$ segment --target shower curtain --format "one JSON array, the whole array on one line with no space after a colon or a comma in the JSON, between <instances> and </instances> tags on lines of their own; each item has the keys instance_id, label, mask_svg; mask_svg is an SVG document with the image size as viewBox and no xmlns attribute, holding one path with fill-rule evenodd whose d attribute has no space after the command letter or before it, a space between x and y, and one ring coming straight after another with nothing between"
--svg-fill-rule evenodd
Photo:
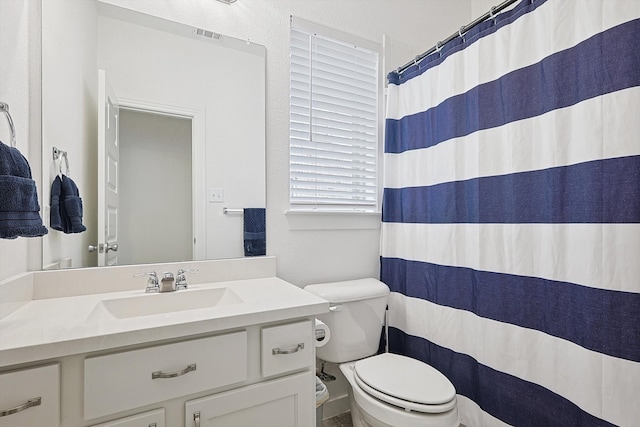
<instances>
[{"instance_id":1,"label":"shower curtain","mask_svg":"<svg viewBox=\"0 0 640 427\"><path fill-rule=\"evenodd\" d=\"M389 303L390 351L419 359L442 371L456 387L461 421L468 426L640 426L640 42L640 0L527 0L462 35L402 73L390 73L386 127L381 266L381 278L392 290Z\"/></svg>"}]
</instances>

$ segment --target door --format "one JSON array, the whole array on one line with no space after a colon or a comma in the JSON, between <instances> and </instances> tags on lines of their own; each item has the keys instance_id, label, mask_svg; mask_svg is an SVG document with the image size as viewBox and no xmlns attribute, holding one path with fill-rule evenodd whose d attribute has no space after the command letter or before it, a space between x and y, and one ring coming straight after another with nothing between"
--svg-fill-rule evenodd
<instances>
[{"instance_id":1,"label":"door","mask_svg":"<svg viewBox=\"0 0 640 427\"><path fill-rule=\"evenodd\" d=\"M104 266L117 265L118 235L118 212L119 208L118 181L119 153L118 140L118 122L119 108L116 96L108 82L105 70L98 70L98 197L98 266Z\"/></svg>"},{"instance_id":2,"label":"door","mask_svg":"<svg viewBox=\"0 0 640 427\"><path fill-rule=\"evenodd\" d=\"M312 371L294 375L241 388L186 402L185 427L207 427L222 426L245 427L304 427L313 426L315 422L315 377Z\"/></svg>"}]
</instances>

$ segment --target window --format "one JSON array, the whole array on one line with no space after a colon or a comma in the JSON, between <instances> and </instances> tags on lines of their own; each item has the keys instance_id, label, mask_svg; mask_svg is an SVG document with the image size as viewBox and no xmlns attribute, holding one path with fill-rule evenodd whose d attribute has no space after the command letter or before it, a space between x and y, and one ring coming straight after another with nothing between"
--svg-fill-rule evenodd
<instances>
[{"instance_id":1,"label":"window","mask_svg":"<svg viewBox=\"0 0 640 427\"><path fill-rule=\"evenodd\" d=\"M379 78L379 47L371 42L360 40L342 33L292 18L290 46L290 202L292 210L347 211L377 211L379 198L378 183L380 89Z\"/></svg>"}]
</instances>

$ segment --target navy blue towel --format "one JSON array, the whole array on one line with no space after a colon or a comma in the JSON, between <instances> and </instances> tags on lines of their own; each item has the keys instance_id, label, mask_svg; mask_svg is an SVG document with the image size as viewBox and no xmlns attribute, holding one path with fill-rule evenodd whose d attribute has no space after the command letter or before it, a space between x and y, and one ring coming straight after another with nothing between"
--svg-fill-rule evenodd
<instances>
[{"instance_id":1,"label":"navy blue towel","mask_svg":"<svg viewBox=\"0 0 640 427\"><path fill-rule=\"evenodd\" d=\"M55 178L52 184L51 190L50 213L50 227L67 234L85 232L86 228L82 223L83 210L82 201L79 195L79 191L74 181L69 177L62 175Z\"/></svg>"},{"instance_id":2,"label":"navy blue towel","mask_svg":"<svg viewBox=\"0 0 640 427\"><path fill-rule=\"evenodd\" d=\"M7 146L0 141L0 238L12 239L19 237L37 237L47 234L48 230L43 224L39 213L40 209L37 194L36 183L32 178L30 166L25 158L16 148Z\"/></svg>"},{"instance_id":3,"label":"navy blue towel","mask_svg":"<svg viewBox=\"0 0 640 427\"><path fill-rule=\"evenodd\" d=\"M266 231L265 208L244 208L244 256L258 256L266 254Z\"/></svg>"},{"instance_id":4,"label":"navy blue towel","mask_svg":"<svg viewBox=\"0 0 640 427\"><path fill-rule=\"evenodd\" d=\"M56 176L53 182L51 187L50 198L50 226L51 228L59 231L63 231L63 221L62 219L64 215L62 211L63 207L63 204L61 204L62 192L62 182L60 176Z\"/></svg>"},{"instance_id":5,"label":"navy blue towel","mask_svg":"<svg viewBox=\"0 0 640 427\"><path fill-rule=\"evenodd\" d=\"M62 184L62 199L60 200L62 209L61 210L64 214L62 217L64 232L68 234L71 233L79 233L85 231L86 227L82 223L83 209L81 197L79 195L79 191L74 181L70 178L64 175L63 175L61 180Z\"/></svg>"}]
</instances>

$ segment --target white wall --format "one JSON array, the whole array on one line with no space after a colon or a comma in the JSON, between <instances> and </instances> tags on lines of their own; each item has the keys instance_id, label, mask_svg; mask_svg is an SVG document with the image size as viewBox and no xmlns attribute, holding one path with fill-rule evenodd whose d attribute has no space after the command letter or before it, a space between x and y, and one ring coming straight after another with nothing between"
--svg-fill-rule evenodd
<instances>
[{"instance_id":1,"label":"white wall","mask_svg":"<svg viewBox=\"0 0 640 427\"><path fill-rule=\"evenodd\" d=\"M277 256L279 277L301 286L309 283L379 275L379 229L359 230L291 230L284 212L288 209L289 151L288 122L289 112L289 69L288 56L290 15L344 31L382 44L384 34L404 45L410 46L413 55L425 50L470 20L470 0L323 0L239 0L231 6L212 0L192 0L184 2L165 0L104 0L105 2L170 19L264 45L267 49L267 253Z\"/></svg>"},{"instance_id":2,"label":"white wall","mask_svg":"<svg viewBox=\"0 0 640 427\"><path fill-rule=\"evenodd\" d=\"M498 5L502 1L488 0L471 0L471 21L483 15L489 11L494 6ZM459 25L465 25L466 23Z\"/></svg>"},{"instance_id":3,"label":"white wall","mask_svg":"<svg viewBox=\"0 0 640 427\"><path fill-rule=\"evenodd\" d=\"M87 246L97 244L97 194L96 158L97 154L97 70L96 39L97 11L94 2L72 2L47 0L42 3L43 22L42 91L42 155L43 169L42 194L43 206L49 205L51 183L58 171L52 157L52 146L68 153L70 176L78 187L84 208L83 223L88 229L85 233L67 234L49 228L49 234L43 238L43 261L45 265L67 258L71 258L73 267L92 266L97 265L96 253L88 253ZM47 227L49 222L47 208L43 216Z\"/></svg>"},{"instance_id":4,"label":"white wall","mask_svg":"<svg viewBox=\"0 0 640 427\"><path fill-rule=\"evenodd\" d=\"M39 128L40 96L38 85L40 77L40 8L37 2L26 0L1 0L0 5L0 101L8 103L17 134L17 147L28 160L32 170L32 175L38 186L38 193L42 207L42 189L40 185L40 132ZM41 238L20 238L12 240L0 239L0 280L26 271L40 268L41 262L40 248ZM2 113L0 119L0 140L10 145L10 135L8 123Z\"/></svg>"}]
</instances>

